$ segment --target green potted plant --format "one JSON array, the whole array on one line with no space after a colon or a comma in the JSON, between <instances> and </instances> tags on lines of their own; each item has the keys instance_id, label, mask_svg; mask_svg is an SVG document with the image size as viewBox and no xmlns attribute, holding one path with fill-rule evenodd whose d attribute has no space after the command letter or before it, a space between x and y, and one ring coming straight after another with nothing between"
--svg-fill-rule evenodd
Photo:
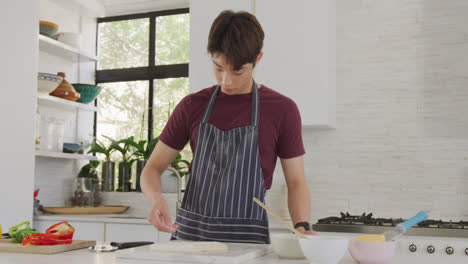
<instances>
[{"instance_id":1,"label":"green potted plant","mask_svg":"<svg viewBox=\"0 0 468 264\"><path fill-rule=\"evenodd\" d=\"M79 173L77 177L80 178L88 178L92 179L96 181L98 180L97 171L98 170L96 170L100 163L100 162L96 160L92 160L87 164L85 165L81 168Z\"/></svg>"},{"instance_id":2,"label":"green potted plant","mask_svg":"<svg viewBox=\"0 0 468 264\"><path fill-rule=\"evenodd\" d=\"M137 192L141 192L140 182L141 174L156 145L158 141L158 137L152 139L148 142L148 144L146 140L142 140L138 142L138 143L134 141L132 145L135 149L134 154L135 158L132 162L136 161L136 189L135 189Z\"/></svg>"},{"instance_id":3,"label":"green potted plant","mask_svg":"<svg viewBox=\"0 0 468 264\"><path fill-rule=\"evenodd\" d=\"M183 177L189 174L189 170L190 162L189 162L186 160L182 159L182 157L180 153L176 156L176 158L171 162L171 166L178 171L179 175L182 177Z\"/></svg>"},{"instance_id":4,"label":"green potted plant","mask_svg":"<svg viewBox=\"0 0 468 264\"><path fill-rule=\"evenodd\" d=\"M131 166L134 160L131 159L132 155L133 155L132 151L132 147L134 143L134 135L117 141L111 138L106 136L111 142L110 148L121 153L122 159L119 163L118 168L118 187L117 191L123 192L127 192L131 191L131 185L130 181L131 177Z\"/></svg>"},{"instance_id":5,"label":"green potted plant","mask_svg":"<svg viewBox=\"0 0 468 264\"><path fill-rule=\"evenodd\" d=\"M110 192L114 191L115 167L115 162L111 161L110 156L114 150L111 146L107 147L100 141L95 137L94 138L90 146L91 147L88 153L100 153L104 155L105 159L102 165L102 191Z\"/></svg>"}]
</instances>

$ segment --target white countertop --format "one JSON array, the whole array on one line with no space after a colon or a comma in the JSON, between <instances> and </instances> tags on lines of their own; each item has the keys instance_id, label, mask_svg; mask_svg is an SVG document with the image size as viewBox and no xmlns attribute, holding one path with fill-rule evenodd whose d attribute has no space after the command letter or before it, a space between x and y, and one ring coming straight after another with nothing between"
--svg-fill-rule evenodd
<instances>
[{"instance_id":1,"label":"white countertop","mask_svg":"<svg viewBox=\"0 0 468 264\"><path fill-rule=\"evenodd\" d=\"M61 264L65 263L70 264L80 264L84 263L89 264L165 264L168 262L130 260L124 259L117 259L114 252L102 253L97 253L91 252L86 249L77 250L49 255L28 254L8 253L0 253L0 263L17 264L31 263L38 264ZM447 258L427 257L417 257L395 256L393 259L392 264L404 264L408 263L415 264L438 264L443 263L458 264L467 263L465 262L454 262ZM246 264L307 264L308 260L291 260L281 259L273 253L261 258L255 259L245 263ZM347 253L339 263L340 264L351 264L355 263Z\"/></svg>"},{"instance_id":2,"label":"white countertop","mask_svg":"<svg viewBox=\"0 0 468 264\"><path fill-rule=\"evenodd\" d=\"M38 264L64 264L62 263L73 264L83 263L90 264L161 264L166 264L168 262L148 261L121 259L117 259L114 252L100 253L92 252L86 249L81 249L72 251L59 253L50 255L28 254L8 253L0 253L0 263L17 264L31 263ZM466 263L466 260L457 262L445 257L439 257L423 256L413 257L397 255L393 259L392 264L404 264L408 263L415 264L438 264L442 263L459 264ZM307 264L308 260L291 260L281 259L273 253L244 263L245 264ZM347 252L339 264L351 264L355 263Z\"/></svg>"},{"instance_id":3,"label":"white countertop","mask_svg":"<svg viewBox=\"0 0 468 264\"><path fill-rule=\"evenodd\" d=\"M83 263L90 264L125 264L129 263L138 264L167 264L166 262L150 261L131 260L116 258L114 252L100 253L95 253L85 249L78 250L48 255L27 254L9 253L0 253L0 263L17 264L31 263L38 264L64 264L62 263L73 264ZM279 259L273 252L272 254L244 263L247 264L268 264L272 263L285 264L307 264L307 260L291 260ZM352 261L343 259L343 260L340 264L354 263Z\"/></svg>"}]
</instances>

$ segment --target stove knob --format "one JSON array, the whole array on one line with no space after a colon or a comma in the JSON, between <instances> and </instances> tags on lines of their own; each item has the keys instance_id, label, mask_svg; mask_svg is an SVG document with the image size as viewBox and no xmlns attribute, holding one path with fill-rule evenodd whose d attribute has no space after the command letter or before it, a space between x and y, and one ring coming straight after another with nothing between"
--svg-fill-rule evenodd
<instances>
[{"instance_id":1,"label":"stove knob","mask_svg":"<svg viewBox=\"0 0 468 264\"><path fill-rule=\"evenodd\" d=\"M435 252L435 247L431 245L430 244L427 248L427 252L431 254Z\"/></svg>"},{"instance_id":2,"label":"stove knob","mask_svg":"<svg viewBox=\"0 0 468 264\"><path fill-rule=\"evenodd\" d=\"M449 247L446 248L446 253L450 255L454 253L454 249L453 248L449 246Z\"/></svg>"},{"instance_id":3,"label":"stove knob","mask_svg":"<svg viewBox=\"0 0 468 264\"><path fill-rule=\"evenodd\" d=\"M417 246L413 244L412 243L409 247L409 251L412 252L416 252L417 248Z\"/></svg>"},{"instance_id":4,"label":"stove knob","mask_svg":"<svg viewBox=\"0 0 468 264\"><path fill-rule=\"evenodd\" d=\"M466 248L465 251L466 255L468 255L468 248Z\"/></svg>"}]
</instances>

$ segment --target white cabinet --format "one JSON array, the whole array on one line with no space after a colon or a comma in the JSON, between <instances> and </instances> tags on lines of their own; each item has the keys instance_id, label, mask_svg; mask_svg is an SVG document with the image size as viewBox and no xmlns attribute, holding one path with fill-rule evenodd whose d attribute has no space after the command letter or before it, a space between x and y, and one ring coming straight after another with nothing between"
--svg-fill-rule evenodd
<instances>
[{"instance_id":1,"label":"white cabinet","mask_svg":"<svg viewBox=\"0 0 468 264\"><path fill-rule=\"evenodd\" d=\"M245 10L255 14L264 29L265 35L263 60L256 66L255 75L257 81L293 99L299 107L303 125L319 128L334 128L336 124L336 19L335 11L336 5L334 0L318 0L314 1L302 0L281 1L261 0L227 1L210 0L206 1L190 1L191 26L190 47L191 52L190 65L190 91L195 92L215 84L210 58L206 53L206 48L209 29L213 20L220 11L226 9Z\"/></svg>"},{"instance_id":2,"label":"white cabinet","mask_svg":"<svg viewBox=\"0 0 468 264\"><path fill-rule=\"evenodd\" d=\"M47 228L64 220L68 221L70 225L75 228L74 239L83 240L93 240L105 242L123 242L146 241L151 241L156 243L159 241L169 241L171 234L158 231L155 227L150 224L144 224L139 221L139 223L119 223L96 219L95 220L79 219L74 220L69 216L65 216L63 219L55 216L51 216L53 219L57 218L57 220L48 219L50 220L33 220L33 227L39 232L44 233Z\"/></svg>"},{"instance_id":3,"label":"white cabinet","mask_svg":"<svg viewBox=\"0 0 468 264\"><path fill-rule=\"evenodd\" d=\"M81 222L69 221L69 224L75 228L75 232L73 238L73 239L84 240L89 240L104 241L105 237L104 236L104 223L94 222ZM35 220L33 223L33 227L39 232L44 233L46 229L60 221Z\"/></svg>"},{"instance_id":4,"label":"white cabinet","mask_svg":"<svg viewBox=\"0 0 468 264\"><path fill-rule=\"evenodd\" d=\"M263 60L256 69L256 78L262 83L293 99L299 107L303 125L327 128L335 127L336 123L335 111L336 85L336 43L335 0L317 0L313 1L303 0L278 1L256 0L256 15L265 32L264 51Z\"/></svg>"},{"instance_id":5,"label":"white cabinet","mask_svg":"<svg viewBox=\"0 0 468 264\"><path fill-rule=\"evenodd\" d=\"M110 223L105 223L105 242L121 242L144 241L149 241L158 242L158 230L151 225L147 224L132 224Z\"/></svg>"}]
</instances>

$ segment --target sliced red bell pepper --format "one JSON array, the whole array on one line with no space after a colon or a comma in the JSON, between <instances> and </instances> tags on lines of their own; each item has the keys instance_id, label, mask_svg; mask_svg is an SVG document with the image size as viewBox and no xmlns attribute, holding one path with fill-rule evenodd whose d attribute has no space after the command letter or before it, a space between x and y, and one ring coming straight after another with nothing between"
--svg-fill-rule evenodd
<instances>
[{"instance_id":1,"label":"sliced red bell pepper","mask_svg":"<svg viewBox=\"0 0 468 264\"><path fill-rule=\"evenodd\" d=\"M36 233L28 236L24 238L22 242L23 246L36 245L55 245L66 244L70 244L72 243L72 239L58 239L57 236L51 234L41 233Z\"/></svg>"},{"instance_id":2,"label":"sliced red bell pepper","mask_svg":"<svg viewBox=\"0 0 468 264\"><path fill-rule=\"evenodd\" d=\"M40 189L38 189L34 191L34 200L38 200L37 197Z\"/></svg>"},{"instance_id":3,"label":"sliced red bell pepper","mask_svg":"<svg viewBox=\"0 0 468 264\"><path fill-rule=\"evenodd\" d=\"M72 239L75 229L66 221L64 221L53 225L46 230L46 233L49 234L53 235L60 239Z\"/></svg>"}]
</instances>

